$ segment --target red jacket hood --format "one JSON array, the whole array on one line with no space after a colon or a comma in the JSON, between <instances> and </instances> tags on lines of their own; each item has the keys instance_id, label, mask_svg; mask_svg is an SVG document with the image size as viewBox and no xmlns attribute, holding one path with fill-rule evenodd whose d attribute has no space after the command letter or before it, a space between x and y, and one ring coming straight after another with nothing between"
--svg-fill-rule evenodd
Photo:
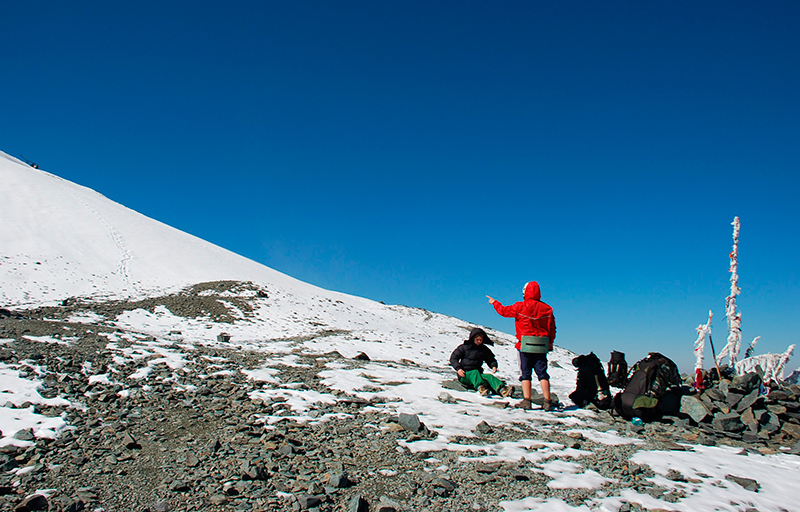
<instances>
[{"instance_id":1,"label":"red jacket hood","mask_svg":"<svg viewBox=\"0 0 800 512\"><path fill-rule=\"evenodd\" d=\"M532 281L525 284L524 290L524 300L529 300L531 299L539 301L541 297L540 287L536 281Z\"/></svg>"}]
</instances>

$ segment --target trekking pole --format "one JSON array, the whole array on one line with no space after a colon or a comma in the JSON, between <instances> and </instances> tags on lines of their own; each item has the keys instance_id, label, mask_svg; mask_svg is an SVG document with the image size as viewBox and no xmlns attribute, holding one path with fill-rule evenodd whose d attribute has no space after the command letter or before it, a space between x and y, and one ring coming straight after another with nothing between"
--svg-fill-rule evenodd
<instances>
[{"instance_id":1,"label":"trekking pole","mask_svg":"<svg viewBox=\"0 0 800 512\"><path fill-rule=\"evenodd\" d=\"M712 352L712 356L714 360L718 374L718 379L721 384L721 382L722 378L720 368L717 360L716 355L715 349L713 344L713 340L710 331L709 334L709 340Z\"/></svg>"}]
</instances>

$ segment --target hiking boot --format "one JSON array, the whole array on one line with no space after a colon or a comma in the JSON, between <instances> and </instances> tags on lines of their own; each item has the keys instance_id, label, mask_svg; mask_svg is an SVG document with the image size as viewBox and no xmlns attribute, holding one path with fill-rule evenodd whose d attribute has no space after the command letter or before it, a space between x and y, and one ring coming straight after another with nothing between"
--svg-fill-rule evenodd
<instances>
[{"instance_id":1,"label":"hiking boot","mask_svg":"<svg viewBox=\"0 0 800 512\"><path fill-rule=\"evenodd\" d=\"M530 410L532 409L531 400L526 398L522 400L513 407L518 408L525 410Z\"/></svg>"},{"instance_id":2,"label":"hiking boot","mask_svg":"<svg viewBox=\"0 0 800 512\"><path fill-rule=\"evenodd\" d=\"M487 386L482 384L483 385L480 385L477 391L482 396L487 396L491 393L491 389Z\"/></svg>"},{"instance_id":3,"label":"hiking boot","mask_svg":"<svg viewBox=\"0 0 800 512\"><path fill-rule=\"evenodd\" d=\"M499 392L502 397L513 397L514 389L514 387L510 385L505 385L507 386L502 387Z\"/></svg>"},{"instance_id":4,"label":"hiking boot","mask_svg":"<svg viewBox=\"0 0 800 512\"><path fill-rule=\"evenodd\" d=\"M549 399L544 399L542 406L542 410L545 411L550 411L554 409L556 404L551 400Z\"/></svg>"}]
</instances>

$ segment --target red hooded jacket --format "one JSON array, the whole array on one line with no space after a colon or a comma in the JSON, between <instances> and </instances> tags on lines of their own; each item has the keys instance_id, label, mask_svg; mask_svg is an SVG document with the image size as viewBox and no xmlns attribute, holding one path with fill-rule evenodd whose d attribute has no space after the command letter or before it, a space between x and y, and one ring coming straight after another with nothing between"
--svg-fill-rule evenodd
<instances>
[{"instance_id":1,"label":"red hooded jacket","mask_svg":"<svg viewBox=\"0 0 800 512\"><path fill-rule=\"evenodd\" d=\"M548 336L552 345L556 335L556 325L552 307L545 303L540 301L541 294L538 282L532 281L525 285L524 292L524 300L505 307L498 301L494 301L493 306L501 316L515 318L516 338L521 341L522 336ZM514 348L520 349L520 342L518 341Z\"/></svg>"}]
</instances>

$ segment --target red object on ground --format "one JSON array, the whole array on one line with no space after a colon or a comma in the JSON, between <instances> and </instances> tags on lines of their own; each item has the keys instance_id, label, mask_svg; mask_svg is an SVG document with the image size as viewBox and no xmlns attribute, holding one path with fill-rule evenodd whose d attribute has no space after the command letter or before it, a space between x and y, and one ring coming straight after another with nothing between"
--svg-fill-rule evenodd
<instances>
[{"instance_id":1,"label":"red object on ground","mask_svg":"<svg viewBox=\"0 0 800 512\"><path fill-rule=\"evenodd\" d=\"M704 389L703 376L703 370L697 367L696 372L696 380L693 386L697 389Z\"/></svg>"}]
</instances>

